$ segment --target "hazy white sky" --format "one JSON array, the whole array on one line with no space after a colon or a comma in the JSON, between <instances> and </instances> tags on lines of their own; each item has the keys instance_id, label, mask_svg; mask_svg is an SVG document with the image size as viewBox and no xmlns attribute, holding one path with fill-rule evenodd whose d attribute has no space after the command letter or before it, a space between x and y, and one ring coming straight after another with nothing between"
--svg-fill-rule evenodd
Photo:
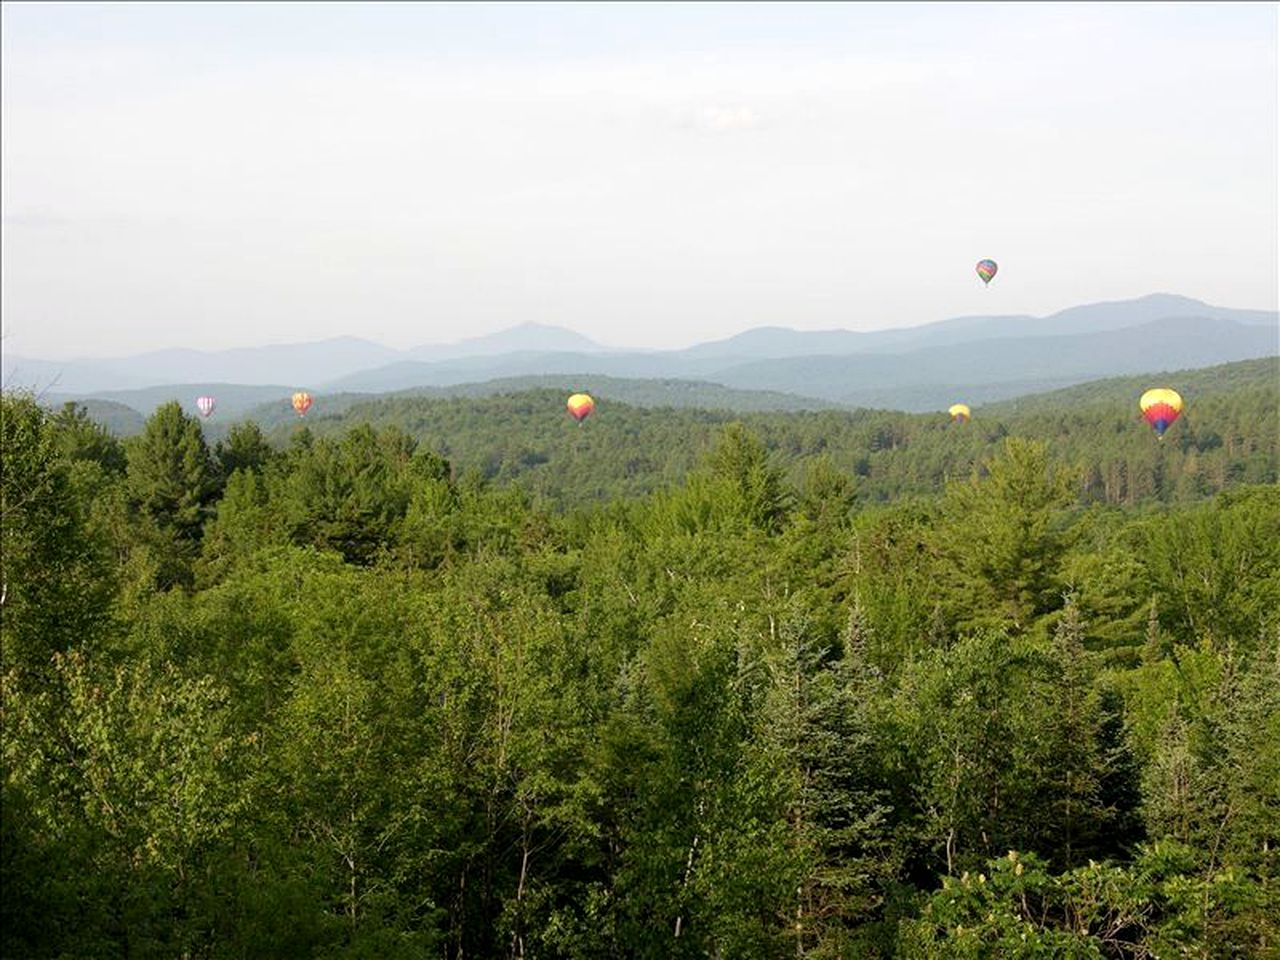
<instances>
[{"instance_id":1,"label":"hazy white sky","mask_svg":"<svg viewBox=\"0 0 1280 960\"><path fill-rule=\"evenodd\" d=\"M70 4L5 2L2 9L3 349L46 358L124 354L176 345L206 349L354 334L399 347L463 338L528 321L562 324L610 345L676 347L762 325L862 329L915 324L971 313L1044 313L1085 302L1172 291L1230 307L1277 308L1277 4L1238 4L338 4ZM1000 262L999 276L985 289L972 268L984 256Z\"/></svg>"}]
</instances>

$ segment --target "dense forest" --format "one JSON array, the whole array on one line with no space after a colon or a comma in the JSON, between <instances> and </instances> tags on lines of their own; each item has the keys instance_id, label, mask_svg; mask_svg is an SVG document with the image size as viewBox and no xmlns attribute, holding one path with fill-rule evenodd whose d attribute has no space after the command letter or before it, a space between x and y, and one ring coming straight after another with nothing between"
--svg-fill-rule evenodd
<instances>
[{"instance_id":1,"label":"dense forest","mask_svg":"<svg viewBox=\"0 0 1280 960\"><path fill-rule=\"evenodd\" d=\"M953 426L945 413L919 414L874 410L753 413L628 405L592 388L600 410L580 428L563 413L565 392L543 388L498 395L439 398L401 395L362 401L338 413L325 413L323 397L305 423L316 437L338 437L358 424L396 428L449 460L456 476L474 473L487 480L520 485L539 504L563 509L649 494L684 478L707 454L725 425L739 421L761 440L794 486L803 484L806 470L820 459L856 480L861 503L888 502L907 495L940 495L949 479L967 476L1013 435L1045 442L1054 461L1078 470L1085 502L1134 505L1152 498L1168 501L1204 497L1240 483L1275 483L1280 455L1280 379L1276 357L1181 373L1172 377L1187 403L1187 412L1162 443L1155 443L1137 408L1137 398L1152 378L1119 378L977 409L972 423ZM262 426L276 447L290 444L298 421L285 402Z\"/></svg>"},{"instance_id":2,"label":"dense forest","mask_svg":"<svg viewBox=\"0 0 1280 960\"><path fill-rule=\"evenodd\" d=\"M1161 441L1107 390L1001 408L960 427L936 417L865 411L741 415L632 408L606 399L580 428L562 414L563 395L538 390L494 398L384 399L286 429L239 423L214 442L175 402L158 408L140 435L119 441L72 404L53 413L16 394L0 400L0 562L3 806L0 864L0 954L6 957L254 958L593 957L1205 958L1280 957L1280 501L1275 361L1230 366L1184 391L1188 411Z\"/></svg>"}]
</instances>

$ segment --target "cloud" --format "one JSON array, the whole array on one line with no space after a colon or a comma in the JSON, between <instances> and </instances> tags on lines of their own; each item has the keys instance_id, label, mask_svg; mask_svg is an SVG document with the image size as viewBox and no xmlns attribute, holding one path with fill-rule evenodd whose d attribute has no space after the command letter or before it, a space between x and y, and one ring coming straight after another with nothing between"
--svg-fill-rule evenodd
<instances>
[{"instance_id":1,"label":"cloud","mask_svg":"<svg viewBox=\"0 0 1280 960\"><path fill-rule=\"evenodd\" d=\"M0 216L0 224L11 227L37 228L65 226L74 222L69 218L40 211L28 211L12 214L6 213Z\"/></svg>"},{"instance_id":2,"label":"cloud","mask_svg":"<svg viewBox=\"0 0 1280 960\"><path fill-rule=\"evenodd\" d=\"M697 126L701 129L712 132L720 133L753 129L759 125L760 119L756 112L749 107L740 105L736 106L713 105L702 108L697 117Z\"/></svg>"},{"instance_id":3,"label":"cloud","mask_svg":"<svg viewBox=\"0 0 1280 960\"><path fill-rule=\"evenodd\" d=\"M876 316L917 323L970 309L945 283L922 288L918 278L936 265L967 294L976 256L1017 249L1026 263L1073 264L1088 250L1090 273L1044 268L1043 284L1001 282L1002 310L1048 313L1064 304L1196 278L1191 294L1224 303L1275 302L1275 42L1216 7L1153 31L1171 13L1127 6L1122 30L1099 29L1117 7L1051 7L1047 31L1041 5L1002 6L999 16L859 4L837 6L866 31L825 31L822 43L655 42L620 49L583 42L561 57L498 45L455 53L446 36L428 56L414 43L326 44L289 32L205 50L203 31L189 31L172 44L133 28L104 39L86 25L76 45L60 29L34 39L4 30L1 156L5 329L24 314L35 356L66 342L123 350L163 343L229 347L266 331L296 339L349 332L356 319L382 339L418 343L424 316L441 339L527 320L635 325L649 344L678 343L752 322L837 326ZM1211 25L1223 35L1210 49L1199 38ZM1212 265L1204 258L1204 236L1216 237ZM783 19L797 28L811 20L788 12Z\"/></svg>"}]
</instances>

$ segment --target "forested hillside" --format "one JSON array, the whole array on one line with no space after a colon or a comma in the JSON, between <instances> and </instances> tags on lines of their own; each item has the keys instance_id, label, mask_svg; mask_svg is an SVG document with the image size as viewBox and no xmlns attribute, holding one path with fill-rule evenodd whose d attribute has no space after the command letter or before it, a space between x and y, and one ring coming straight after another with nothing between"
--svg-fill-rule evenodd
<instances>
[{"instance_id":1,"label":"forested hillside","mask_svg":"<svg viewBox=\"0 0 1280 960\"><path fill-rule=\"evenodd\" d=\"M421 387L379 395L356 393L321 394L310 422L323 419L328 423L333 416L350 414L357 419L367 419L366 405L391 404L393 409L405 403L412 405L431 400L472 400L532 392L556 397L557 414L565 396L578 389L590 389L593 394L631 406L651 408L686 408L743 412L833 409L838 405L822 400L761 390L737 390L712 383L673 379L630 379L599 376L579 378L557 375L545 375L501 379L443 387ZM279 428L296 426L297 418L287 399L256 406L245 415L282 441L290 431ZM225 432L226 426L217 424L213 432Z\"/></svg>"},{"instance_id":2,"label":"forested hillside","mask_svg":"<svg viewBox=\"0 0 1280 960\"><path fill-rule=\"evenodd\" d=\"M196 413L195 397L208 394L217 398L217 419L205 422L207 434L222 437L230 422L248 418L267 428L291 422L296 418L290 402L293 388L228 384L175 384L167 386L96 394L92 399L51 393L42 397L43 404L56 410L68 402L82 404L117 436L130 436L141 432L143 419L166 401L178 400L188 412ZM640 406L664 406L751 411L771 410L782 411L836 408L837 403L761 390L738 390L707 382L672 379L635 380L604 377L585 378L593 391L606 393L613 399ZM576 378L563 376L531 376L464 384L451 387L422 387L398 391L393 397L475 397L547 388L562 392L575 389ZM354 405L373 399L373 393L322 392L323 414L343 413ZM128 418L119 416L127 410Z\"/></svg>"},{"instance_id":3,"label":"forested hillside","mask_svg":"<svg viewBox=\"0 0 1280 960\"><path fill-rule=\"evenodd\" d=\"M1160 443L1127 403L1049 407L950 426L944 418L872 412L747 416L633 409L604 400L581 429L564 420L562 395L536 391L494 400L385 400L291 430L278 448L250 423L210 445L198 420L169 403L123 444L73 407L51 414L22 396L0 400L0 668L3 682L0 955L16 957L246 958L683 957L1274 957L1280 955L1280 537L1275 380L1238 368L1240 382L1186 386L1187 411Z\"/></svg>"},{"instance_id":4,"label":"forested hillside","mask_svg":"<svg viewBox=\"0 0 1280 960\"><path fill-rule=\"evenodd\" d=\"M1188 404L1185 414L1162 442L1156 442L1136 407L1143 386L1164 380L1124 378L977 410L971 423L953 426L945 413L917 414L873 410L743 414L682 408L640 408L613 401L608 392L597 392L598 412L579 427L563 413L563 391L529 390L507 395L445 398L406 396L380 398L353 404L340 415L309 415L305 425L316 436L338 436L356 423L396 427L450 460L456 476L475 471L486 479L515 482L542 501L559 506L580 505L651 492L685 476L728 422L741 421L763 441L793 483L800 483L811 462L820 457L855 480L862 502L884 502L907 495L941 493L947 479L966 476L979 461L994 454L1007 434L1045 441L1055 462L1077 468L1086 501L1132 504L1145 499L1193 499L1224 490L1234 483L1274 483L1280 450L1280 381L1275 360L1260 360L1171 375ZM285 446L297 428L297 417L292 424L276 426L268 435L277 446Z\"/></svg>"}]
</instances>

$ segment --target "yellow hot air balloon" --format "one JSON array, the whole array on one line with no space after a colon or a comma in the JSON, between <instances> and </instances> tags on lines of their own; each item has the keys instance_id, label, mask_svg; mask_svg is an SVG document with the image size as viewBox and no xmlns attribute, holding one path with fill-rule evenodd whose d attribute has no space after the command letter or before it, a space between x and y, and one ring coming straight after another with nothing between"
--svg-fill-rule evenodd
<instances>
[{"instance_id":1,"label":"yellow hot air balloon","mask_svg":"<svg viewBox=\"0 0 1280 960\"><path fill-rule=\"evenodd\" d=\"M1154 388L1145 392L1140 398L1139 405L1144 417L1155 430L1159 439L1162 439L1165 431L1180 415L1183 407L1182 397L1175 391L1168 388Z\"/></svg>"},{"instance_id":2,"label":"yellow hot air balloon","mask_svg":"<svg viewBox=\"0 0 1280 960\"><path fill-rule=\"evenodd\" d=\"M584 393L575 393L568 398L567 405L568 412L579 424L592 413L595 404L592 398Z\"/></svg>"},{"instance_id":3,"label":"yellow hot air balloon","mask_svg":"<svg viewBox=\"0 0 1280 960\"><path fill-rule=\"evenodd\" d=\"M948 411L951 417L953 422L965 423L971 419L971 412L968 406L962 403L958 403L951 406Z\"/></svg>"},{"instance_id":4,"label":"yellow hot air balloon","mask_svg":"<svg viewBox=\"0 0 1280 960\"><path fill-rule=\"evenodd\" d=\"M300 391L293 394L291 402L293 408L300 417L305 416L306 412L311 406L313 401L311 395L304 391Z\"/></svg>"}]
</instances>

